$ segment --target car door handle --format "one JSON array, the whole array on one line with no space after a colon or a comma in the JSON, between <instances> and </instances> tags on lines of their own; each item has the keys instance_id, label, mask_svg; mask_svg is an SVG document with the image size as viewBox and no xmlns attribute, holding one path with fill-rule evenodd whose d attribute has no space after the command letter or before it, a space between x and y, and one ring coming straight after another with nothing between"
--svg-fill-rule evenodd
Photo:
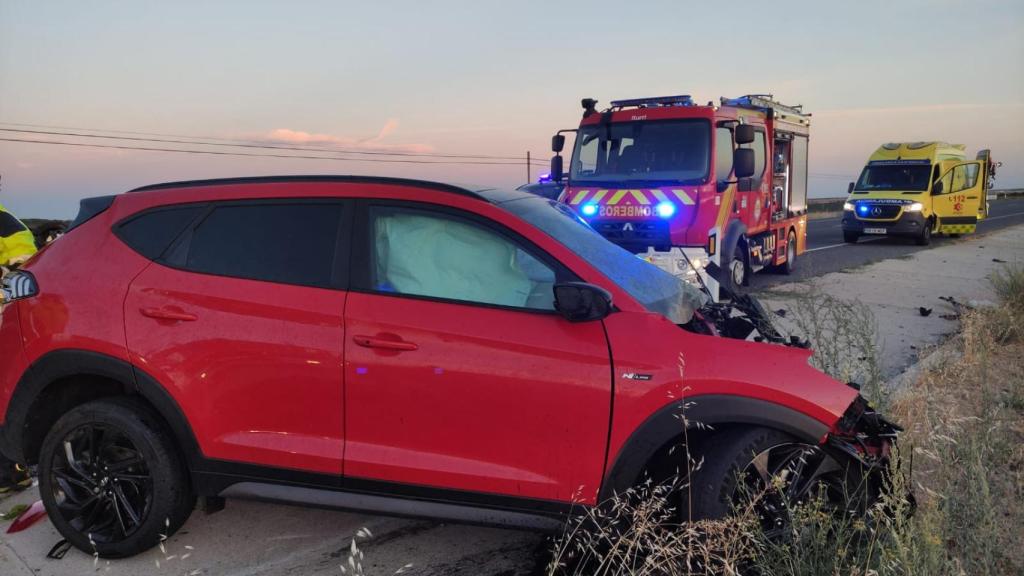
<instances>
[{"instance_id":1,"label":"car door handle","mask_svg":"<svg viewBox=\"0 0 1024 576\"><path fill-rule=\"evenodd\" d=\"M195 321L199 318L194 314L162 308L141 308L140 313L147 317L163 320L182 321Z\"/></svg>"},{"instance_id":2,"label":"car door handle","mask_svg":"<svg viewBox=\"0 0 1024 576\"><path fill-rule=\"evenodd\" d=\"M369 336L355 335L352 340L359 346L370 348L376 348L400 351L413 351L418 349L418 345L414 343L405 341L387 339Z\"/></svg>"}]
</instances>

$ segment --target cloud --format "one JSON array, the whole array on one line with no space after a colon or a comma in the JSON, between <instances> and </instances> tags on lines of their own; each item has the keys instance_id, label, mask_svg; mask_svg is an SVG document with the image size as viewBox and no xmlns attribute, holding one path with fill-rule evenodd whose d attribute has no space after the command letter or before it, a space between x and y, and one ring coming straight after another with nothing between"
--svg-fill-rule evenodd
<instances>
[{"instance_id":1,"label":"cloud","mask_svg":"<svg viewBox=\"0 0 1024 576\"><path fill-rule=\"evenodd\" d=\"M284 128L278 128L251 138L257 141L276 144L325 147L352 150L390 152L415 153L433 152L433 147L429 145L420 143L400 144L390 144L382 141L395 132L399 125L399 118L389 118L376 136L365 138L359 138L301 131Z\"/></svg>"}]
</instances>

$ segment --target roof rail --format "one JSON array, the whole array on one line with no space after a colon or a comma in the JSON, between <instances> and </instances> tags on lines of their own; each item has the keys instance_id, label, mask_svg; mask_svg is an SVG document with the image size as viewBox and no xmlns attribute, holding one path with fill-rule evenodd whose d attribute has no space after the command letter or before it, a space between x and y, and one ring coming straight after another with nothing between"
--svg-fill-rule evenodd
<instances>
[{"instance_id":1,"label":"roof rail","mask_svg":"<svg viewBox=\"0 0 1024 576\"><path fill-rule=\"evenodd\" d=\"M802 111L802 105L791 106L782 104L774 100L772 94L751 94L733 98L720 97L721 106L731 106L762 110L770 110L802 117L808 117L812 114Z\"/></svg>"},{"instance_id":2,"label":"roof rail","mask_svg":"<svg viewBox=\"0 0 1024 576\"><path fill-rule=\"evenodd\" d=\"M168 182L144 186L130 190L129 193L180 188L265 183L325 182L348 183L362 183L420 187L457 194L487 201L485 197L474 191L460 186L432 181L402 178L346 175L283 175L275 176L242 177Z\"/></svg>"},{"instance_id":3,"label":"roof rail","mask_svg":"<svg viewBox=\"0 0 1024 576\"><path fill-rule=\"evenodd\" d=\"M678 106L691 106L694 104L691 95L678 95L674 96L655 97L619 100L615 100L610 103L611 109L630 107L655 107Z\"/></svg>"}]
</instances>

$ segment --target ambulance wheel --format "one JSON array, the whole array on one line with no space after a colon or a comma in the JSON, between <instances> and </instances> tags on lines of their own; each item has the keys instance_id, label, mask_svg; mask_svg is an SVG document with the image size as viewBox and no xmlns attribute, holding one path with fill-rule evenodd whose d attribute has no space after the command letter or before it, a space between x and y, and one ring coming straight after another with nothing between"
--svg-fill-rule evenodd
<instances>
[{"instance_id":1,"label":"ambulance wheel","mask_svg":"<svg viewBox=\"0 0 1024 576\"><path fill-rule=\"evenodd\" d=\"M794 231L790 231L787 242L786 253L786 261L782 266L782 272L787 275L790 275L794 272L797 258L796 247L796 237Z\"/></svg>"},{"instance_id":2,"label":"ambulance wheel","mask_svg":"<svg viewBox=\"0 0 1024 576\"><path fill-rule=\"evenodd\" d=\"M844 231L843 234L844 242L854 244L859 240L860 234L856 232L850 231Z\"/></svg>"},{"instance_id":3,"label":"ambulance wheel","mask_svg":"<svg viewBox=\"0 0 1024 576\"><path fill-rule=\"evenodd\" d=\"M951 238L957 238L961 237L961 234L957 233L952 233L948 235Z\"/></svg>"},{"instance_id":4,"label":"ambulance wheel","mask_svg":"<svg viewBox=\"0 0 1024 576\"><path fill-rule=\"evenodd\" d=\"M930 223L924 227L919 235L915 237L915 243L920 246L925 246L930 245L931 241L932 233L932 227Z\"/></svg>"}]
</instances>

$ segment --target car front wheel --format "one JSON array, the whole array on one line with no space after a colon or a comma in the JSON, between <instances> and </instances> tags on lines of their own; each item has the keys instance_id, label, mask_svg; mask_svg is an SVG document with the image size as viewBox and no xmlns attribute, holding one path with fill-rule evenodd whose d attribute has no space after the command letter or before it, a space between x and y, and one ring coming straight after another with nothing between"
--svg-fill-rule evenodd
<instances>
[{"instance_id":1,"label":"car front wheel","mask_svg":"<svg viewBox=\"0 0 1024 576\"><path fill-rule=\"evenodd\" d=\"M195 504L184 464L161 421L145 404L126 398L115 398L89 402L73 409L60 418L44 439L39 462L40 493L51 521L60 533L74 546L88 553L111 558L131 556L151 548L176 531L186 520Z\"/></svg>"},{"instance_id":2,"label":"car front wheel","mask_svg":"<svg viewBox=\"0 0 1024 576\"><path fill-rule=\"evenodd\" d=\"M772 429L756 427L729 430L709 439L701 451L703 465L692 473L689 497L693 520L722 518L744 510L753 510L765 535L772 538L785 534L790 525L789 513L793 506L823 495L834 505L842 506L848 471L818 446L803 443L789 435Z\"/></svg>"}]
</instances>

